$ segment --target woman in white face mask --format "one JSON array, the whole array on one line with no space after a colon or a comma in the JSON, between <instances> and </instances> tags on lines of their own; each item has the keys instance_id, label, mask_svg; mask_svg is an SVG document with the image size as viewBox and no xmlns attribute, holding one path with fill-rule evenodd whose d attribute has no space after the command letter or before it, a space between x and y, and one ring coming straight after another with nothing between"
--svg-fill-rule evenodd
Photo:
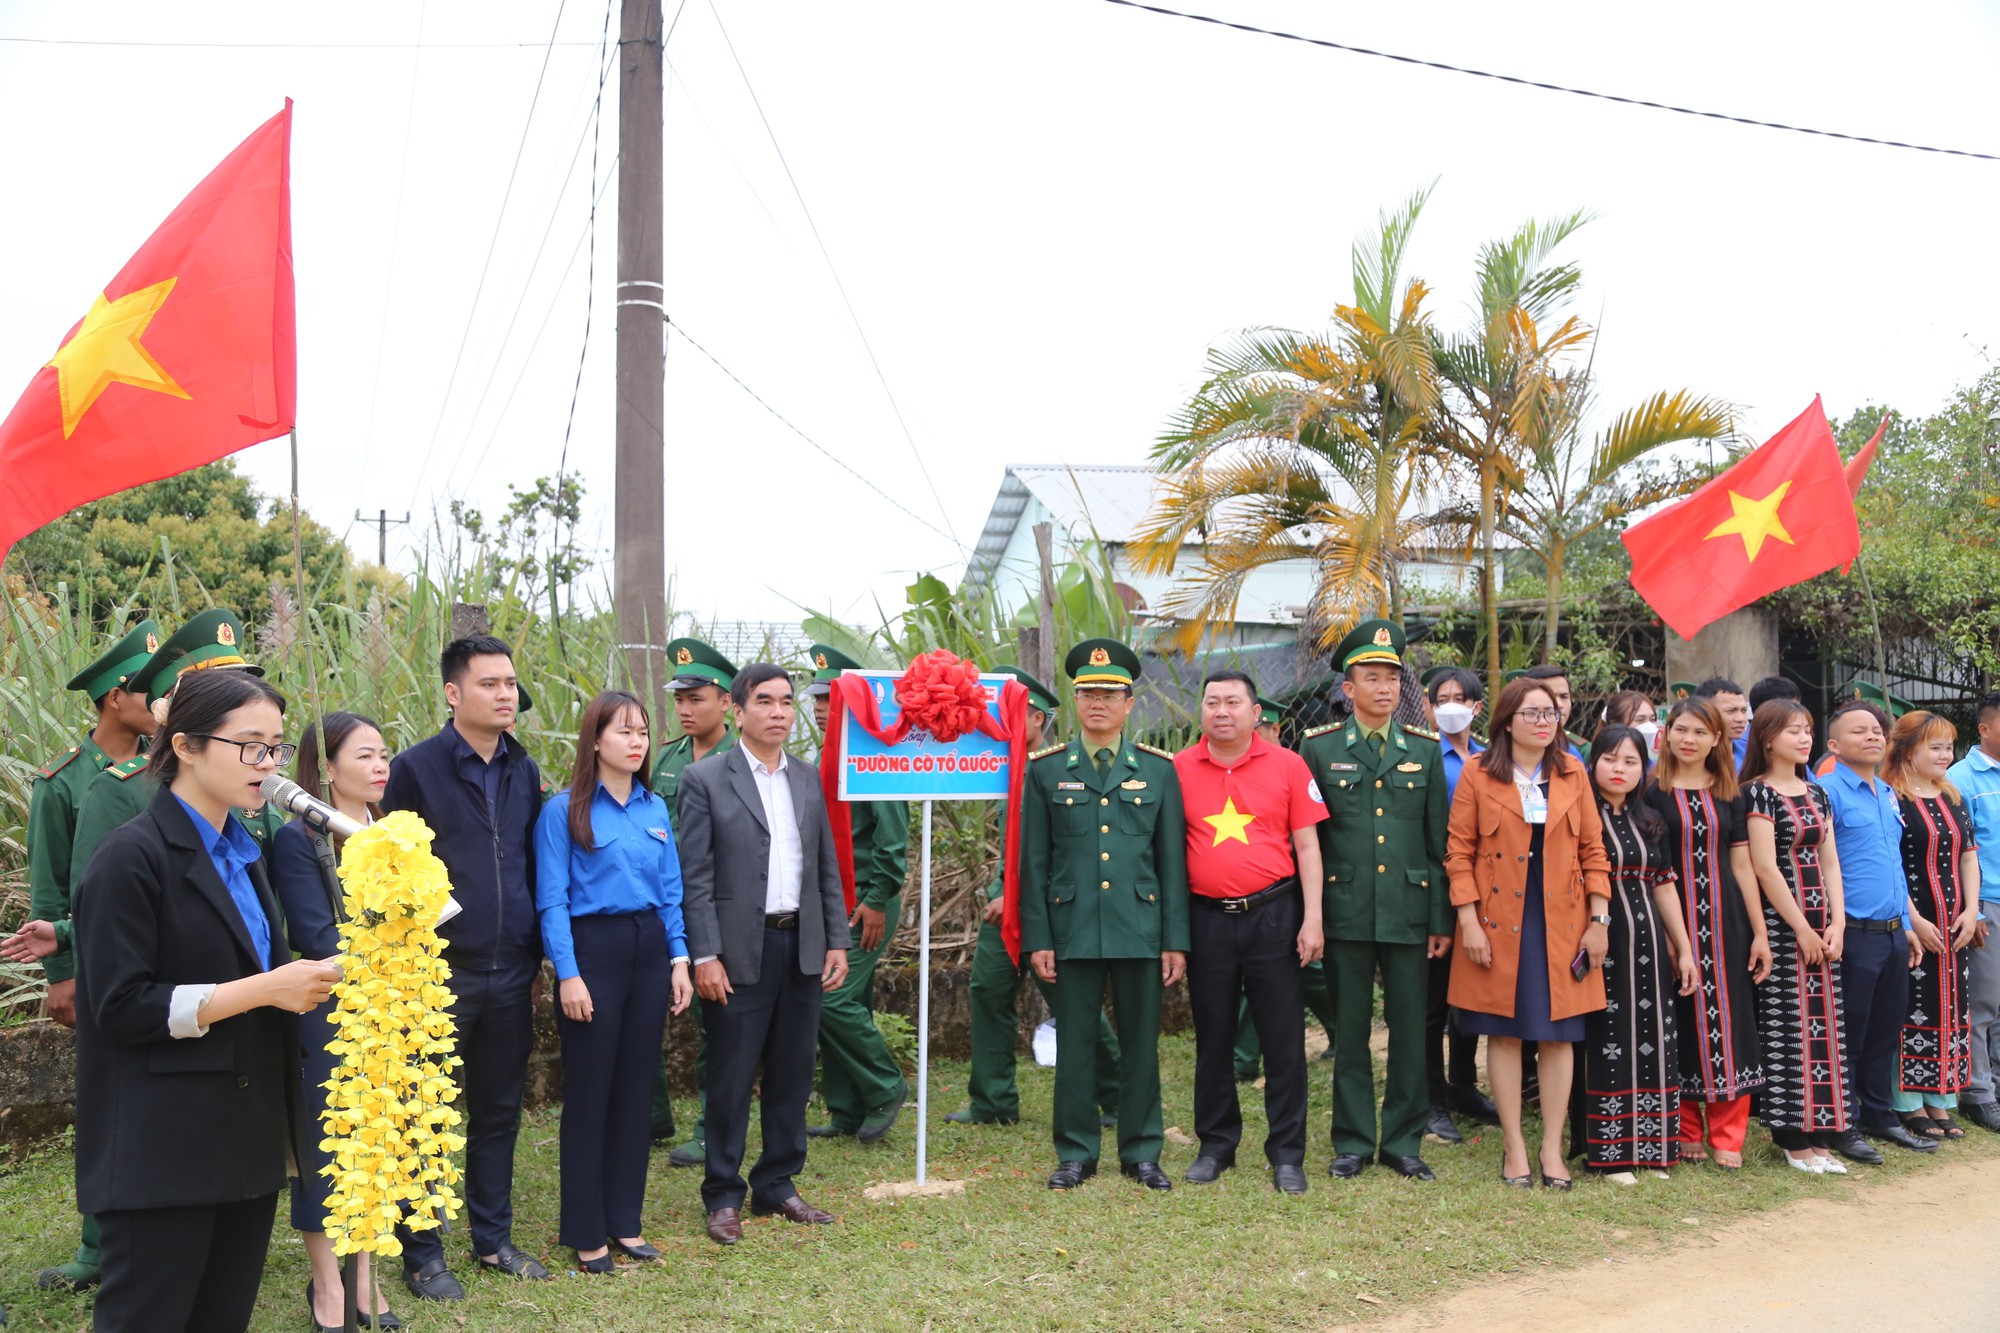
<instances>
[{"instance_id":1,"label":"woman in white face mask","mask_svg":"<svg viewBox=\"0 0 2000 1333\"><path fill-rule=\"evenodd\" d=\"M1621 690L1609 695L1604 704L1603 723L1606 727L1615 726L1629 727L1639 733L1647 748L1647 759L1649 763L1658 756L1660 730L1656 705L1649 697L1639 691Z\"/></svg>"}]
</instances>

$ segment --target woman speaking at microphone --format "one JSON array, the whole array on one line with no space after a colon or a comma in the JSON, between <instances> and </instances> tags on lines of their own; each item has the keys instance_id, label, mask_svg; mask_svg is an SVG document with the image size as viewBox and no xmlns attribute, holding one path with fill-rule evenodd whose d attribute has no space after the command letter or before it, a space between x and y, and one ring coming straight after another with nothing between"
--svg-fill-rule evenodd
<instances>
[{"instance_id":1,"label":"woman speaking at microphone","mask_svg":"<svg viewBox=\"0 0 2000 1333\"><path fill-rule=\"evenodd\" d=\"M340 974L336 961L303 959L278 965L277 909L253 840L231 812L261 807L260 782L295 752L283 739L283 699L270 685L243 672L191 672L180 681L152 750L147 774L158 786L146 811L111 833L96 851L76 890L78 1116L75 1137L78 1206L98 1218L103 1236L102 1278L93 1319L97 1333L232 1333L248 1328L266 1256L276 1201L297 1134L297 1015L322 1003Z\"/></svg>"}]
</instances>

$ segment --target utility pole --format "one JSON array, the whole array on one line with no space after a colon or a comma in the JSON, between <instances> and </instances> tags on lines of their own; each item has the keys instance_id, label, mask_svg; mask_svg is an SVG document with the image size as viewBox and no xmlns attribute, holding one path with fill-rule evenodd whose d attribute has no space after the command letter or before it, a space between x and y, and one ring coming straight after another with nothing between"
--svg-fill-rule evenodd
<instances>
[{"instance_id":1,"label":"utility pole","mask_svg":"<svg viewBox=\"0 0 2000 1333\"><path fill-rule=\"evenodd\" d=\"M389 519L386 509L378 510L377 519L367 519L358 508L355 514L355 522L376 526L378 530L378 565L386 567L386 536L388 527L408 524L410 520L408 511L401 519Z\"/></svg>"},{"instance_id":2,"label":"utility pole","mask_svg":"<svg viewBox=\"0 0 2000 1333\"><path fill-rule=\"evenodd\" d=\"M614 599L632 687L647 700L655 718L663 716L665 616L664 478L663 131L663 20L660 0L622 0L620 31L619 171L617 268L614 541Z\"/></svg>"}]
</instances>

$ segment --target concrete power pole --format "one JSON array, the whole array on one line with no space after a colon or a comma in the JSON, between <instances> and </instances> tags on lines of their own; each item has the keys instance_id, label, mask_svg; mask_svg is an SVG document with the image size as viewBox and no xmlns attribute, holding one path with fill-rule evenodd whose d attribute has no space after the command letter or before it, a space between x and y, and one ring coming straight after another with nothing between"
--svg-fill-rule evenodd
<instances>
[{"instance_id":1,"label":"concrete power pole","mask_svg":"<svg viewBox=\"0 0 2000 1333\"><path fill-rule=\"evenodd\" d=\"M660 0L622 0L620 39L619 163L616 332L617 336L614 527L614 593L619 629L634 690L647 700L655 719L661 718L667 672L661 647L666 640L664 519L663 92L663 26Z\"/></svg>"}]
</instances>

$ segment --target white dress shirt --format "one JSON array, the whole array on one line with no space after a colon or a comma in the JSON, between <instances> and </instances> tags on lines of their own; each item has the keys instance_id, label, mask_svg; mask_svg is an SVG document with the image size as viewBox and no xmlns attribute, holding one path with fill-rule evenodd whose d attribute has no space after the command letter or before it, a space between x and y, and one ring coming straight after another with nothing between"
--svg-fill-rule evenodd
<instances>
[{"instance_id":1,"label":"white dress shirt","mask_svg":"<svg viewBox=\"0 0 2000 1333\"><path fill-rule=\"evenodd\" d=\"M803 849L786 770L790 759L781 749L776 768L768 767L746 747L741 748L762 802L766 825L771 835L767 876L766 915L799 911L802 895Z\"/></svg>"}]
</instances>

